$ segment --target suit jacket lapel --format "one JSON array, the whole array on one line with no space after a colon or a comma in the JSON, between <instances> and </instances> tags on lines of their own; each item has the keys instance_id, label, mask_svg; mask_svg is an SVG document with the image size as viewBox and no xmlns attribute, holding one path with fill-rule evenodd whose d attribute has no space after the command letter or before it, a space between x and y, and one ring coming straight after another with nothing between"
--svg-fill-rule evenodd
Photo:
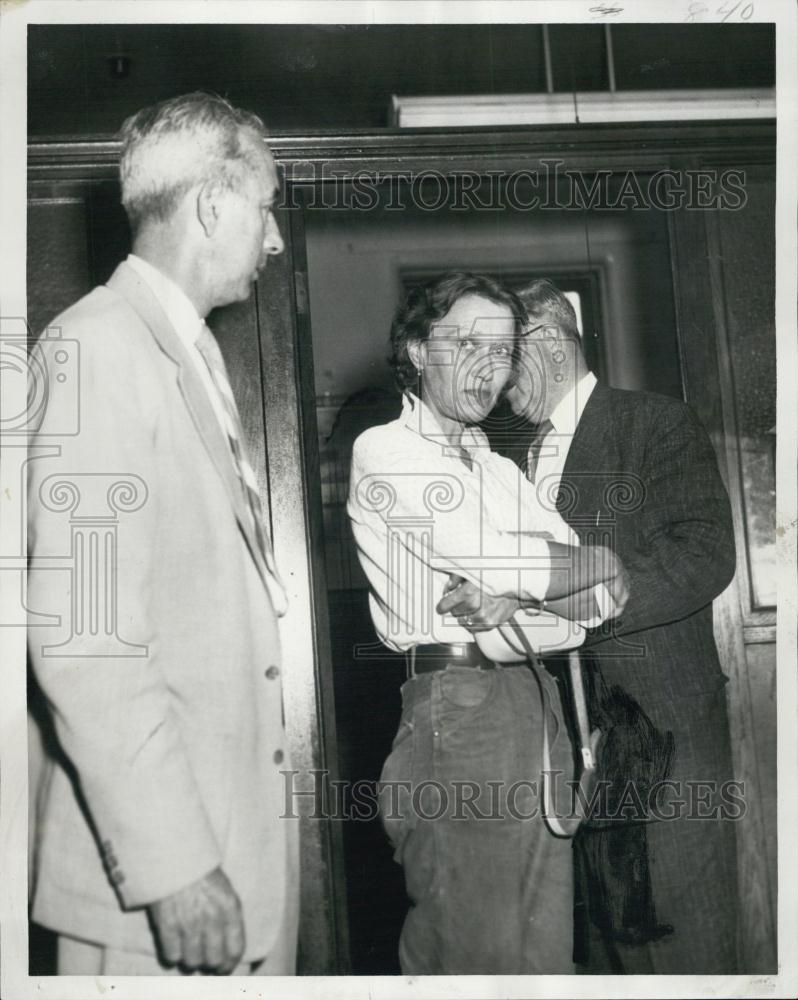
<instances>
[{"instance_id":1,"label":"suit jacket lapel","mask_svg":"<svg viewBox=\"0 0 798 1000\"><path fill-rule=\"evenodd\" d=\"M190 414L202 441L218 473L223 481L237 519L259 571L267 587L267 569L251 527L244 495L231 458L230 448L208 397L206 389L186 348L178 336L149 287L130 266L122 262L107 282L107 286L127 300L146 324L162 350L176 365L178 372L178 385Z\"/></svg>"},{"instance_id":2,"label":"suit jacket lapel","mask_svg":"<svg viewBox=\"0 0 798 1000\"><path fill-rule=\"evenodd\" d=\"M564 468L564 476L578 475L597 467L602 468L601 456L606 453L606 437L608 426L608 405L610 394L606 387L598 383L589 397L574 434Z\"/></svg>"},{"instance_id":3,"label":"suit jacket lapel","mask_svg":"<svg viewBox=\"0 0 798 1000\"><path fill-rule=\"evenodd\" d=\"M610 425L609 402L611 392L599 382L595 387L589 398L573 436L563 471L562 482L563 494L560 502L562 515L568 523L576 522L587 511L593 514L597 508L601 509L605 482L606 464L604 460L607 451L606 438Z\"/></svg>"}]
</instances>

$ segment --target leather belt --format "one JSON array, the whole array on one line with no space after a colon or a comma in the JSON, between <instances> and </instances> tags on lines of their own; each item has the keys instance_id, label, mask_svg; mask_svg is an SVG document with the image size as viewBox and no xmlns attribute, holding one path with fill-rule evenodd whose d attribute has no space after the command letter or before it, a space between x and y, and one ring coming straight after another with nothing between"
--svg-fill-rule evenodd
<instances>
[{"instance_id":1,"label":"leather belt","mask_svg":"<svg viewBox=\"0 0 798 1000\"><path fill-rule=\"evenodd\" d=\"M485 670L496 670L496 664L484 655L476 642L466 643L440 644L436 643L416 645L406 652L405 656L409 678L416 675L445 669L449 666L459 666ZM518 663L504 663L501 667L526 666L525 660Z\"/></svg>"}]
</instances>

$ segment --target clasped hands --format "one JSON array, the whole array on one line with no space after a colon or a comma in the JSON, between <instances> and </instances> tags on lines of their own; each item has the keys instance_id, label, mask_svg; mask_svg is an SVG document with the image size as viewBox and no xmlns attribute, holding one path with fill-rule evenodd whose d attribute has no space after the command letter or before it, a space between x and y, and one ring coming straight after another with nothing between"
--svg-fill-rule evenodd
<instances>
[{"instance_id":1,"label":"clasped hands","mask_svg":"<svg viewBox=\"0 0 798 1000\"><path fill-rule=\"evenodd\" d=\"M458 619L459 624L473 632L488 630L511 619L521 605L517 598L501 596L493 597L483 592L474 584L454 574L450 574L446 586L444 595L437 605L435 610L440 614L450 614Z\"/></svg>"},{"instance_id":2,"label":"clasped hands","mask_svg":"<svg viewBox=\"0 0 798 1000\"><path fill-rule=\"evenodd\" d=\"M444 595L435 607L438 614L449 614L457 618L460 625L474 632L489 630L510 620L515 613L525 605L518 597L505 595L491 596L472 583L454 574L450 574L445 588ZM608 549L598 547L593 551L597 559L606 563L607 571L598 574L608 592L613 604L611 617L616 618L622 614L629 598L628 576L619 557ZM564 594L556 594L546 600L546 610L573 621L588 621L596 617L598 609L596 603L594 585L584 589Z\"/></svg>"}]
</instances>

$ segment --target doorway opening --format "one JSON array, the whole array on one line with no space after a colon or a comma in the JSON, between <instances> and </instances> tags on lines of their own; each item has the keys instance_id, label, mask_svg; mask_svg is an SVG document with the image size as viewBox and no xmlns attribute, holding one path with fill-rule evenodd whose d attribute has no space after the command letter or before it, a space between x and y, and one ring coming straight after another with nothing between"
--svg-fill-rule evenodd
<instances>
[{"instance_id":1,"label":"doorway opening","mask_svg":"<svg viewBox=\"0 0 798 1000\"><path fill-rule=\"evenodd\" d=\"M406 678L404 657L377 644L369 615L367 581L359 565L346 513L352 444L360 432L398 417L402 403L387 361L391 319L409 286L451 270L487 273L515 288L534 278L549 277L577 303L588 364L599 376L622 388L648 388L682 397L682 387L676 341L668 227L664 212L567 208L563 197L544 200L557 207L531 209L532 191L515 182L512 199L493 178L484 178L476 189L475 204L463 209L454 177L446 199L412 182L373 184L368 200L355 185L338 188L333 204L305 203L304 219L323 524L339 775L343 783L376 783L397 727L401 708L399 689ZM352 973L398 974L397 943L407 905L401 868L395 863L378 818L350 818L342 824ZM508 430L500 415L487 430L496 449L511 454L518 421Z\"/></svg>"}]
</instances>

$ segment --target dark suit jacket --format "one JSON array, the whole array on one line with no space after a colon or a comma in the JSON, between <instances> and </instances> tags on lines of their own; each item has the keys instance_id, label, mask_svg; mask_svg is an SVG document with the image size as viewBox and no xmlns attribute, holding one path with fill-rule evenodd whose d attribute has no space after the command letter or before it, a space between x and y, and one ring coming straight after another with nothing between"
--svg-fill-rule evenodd
<instances>
[{"instance_id":1,"label":"dark suit jacket","mask_svg":"<svg viewBox=\"0 0 798 1000\"><path fill-rule=\"evenodd\" d=\"M717 688L723 681L712 631L712 600L727 587L735 570L735 547L729 502L708 436L692 409L681 401L650 393L618 390L597 384L588 402L570 446L559 496L560 511L585 544L594 540L611 546L621 557L630 579L630 598L622 617L592 632L587 641L594 656L598 657L607 683L621 683L650 714L658 714L659 705Z\"/></svg>"},{"instance_id":2,"label":"dark suit jacket","mask_svg":"<svg viewBox=\"0 0 798 1000\"><path fill-rule=\"evenodd\" d=\"M558 500L562 514L584 543L608 544L619 554L630 577L630 598L622 617L590 632L585 645L600 664L604 679L632 694L657 728L674 733L676 749L672 778L681 783L732 778L723 675L713 637L711 601L729 584L735 570L735 549L730 507L708 436L692 409L681 401L649 393L617 390L598 384L591 395L570 446ZM676 822L659 824L576 838L578 899L596 899L596 887L613 883L611 857L633 856L649 866L657 920L676 928L654 952L650 969L634 949L615 959L615 971L694 972L734 972L735 852L733 823ZM587 961L595 963L599 950L594 941ZM647 873L639 900L646 900Z\"/></svg>"}]
</instances>

